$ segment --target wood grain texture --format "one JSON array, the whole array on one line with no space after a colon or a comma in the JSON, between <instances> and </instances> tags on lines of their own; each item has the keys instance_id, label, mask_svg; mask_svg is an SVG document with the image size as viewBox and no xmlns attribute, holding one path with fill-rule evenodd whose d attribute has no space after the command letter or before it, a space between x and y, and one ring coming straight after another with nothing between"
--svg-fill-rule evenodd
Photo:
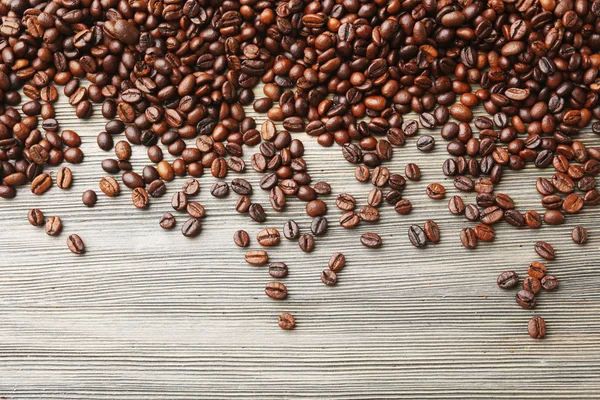
<instances>
[{"instance_id":1,"label":"wood grain texture","mask_svg":"<svg viewBox=\"0 0 600 400\"><path fill-rule=\"evenodd\" d=\"M459 229L474 224L446 212L447 200L435 201L425 197L425 187L432 182L444 183L449 196L456 193L451 180L440 174L446 145L435 130L436 148L430 155L417 152L414 137L404 147L395 149L389 169L403 174L405 163L417 161L424 173L421 182L409 182L404 195L415 205L409 216L398 216L390 206L382 207L382 221L347 231L339 227L335 194L352 192L363 206L371 186L354 181L352 167L343 158L338 148L320 148L314 139L298 133L305 145L308 168L314 180L329 180L335 193L327 198L330 234L317 240L315 252L309 256L287 239L269 252L272 261L286 261L291 271L283 281L291 293L286 301L274 301L262 293L270 279L266 267L251 267L243 261L244 250L233 245L233 232L242 227L250 232L253 248L259 248L254 236L263 225L280 229L287 218L295 219L307 233L310 223L299 200L290 200L284 214L269 209L266 193L257 188L260 175L250 170L242 175L254 185L253 199L267 205L268 222L260 225L234 211L235 195L219 201L208 194L214 179L205 173L198 199L208 210L200 237L185 239L179 231L185 217L179 215L176 230L166 232L158 227L159 216L170 208L170 197L185 179L169 183L169 194L142 211L133 208L127 187L119 198L109 199L98 190L102 159L115 156L97 149L95 138L104 126L98 107L91 121L76 120L71 107L62 102L56 110L61 127L82 134L85 163L73 166L74 186L66 191L56 188L37 198L23 187L15 200L0 200L0 395L10 399L197 399L209 398L462 399L599 399L600 395L600 281L597 259L600 254L599 209L590 209L569 218L564 226L518 231L503 222L497 225L495 243L483 243L474 251L460 247ZM513 269L524 275L529 261L540 260L532 248L536 240L546 240L557 249L557 261L547 263L549 271L560 280L560 290L541 294L536 310L523 310L515 304L514 292L497 289L495 279L502 270ZM519 210L543 210L533 184L540 171L530 167L520 173L507 171L497 190L513 197ZM442 243L422 249L413 248L407 238L408 226L434 218L441 228ZM27 223L26 212L36 206L48 216L59 215L65 224L62 236L50 237ZM325 287L318 277L334 250L345 252L348 261L336 287ZM542 315L548 324L548 336L539 342L528 338L526 326L531 315ZM78 233L86 243L87 254L82 257L69 253L65 240L69 233ZM376 251L361 247L359 235L372 230L382 235L384 246ZM570 229L581 224L589 229L590 243L579 247L570 240ZM295 314L298 328L286 333L276 325L281 311ZM98 205L91 210L81 205L81 192L90 188L100 193ZM146 162L144 147L134 147L133 166L139 172ZM599 144L598 137L588 132L580 136L586 144ZM463 195L467 202L474 202L474 194ZM254 151L246 149L245 160Z\"/></svg>"}]
</instances>

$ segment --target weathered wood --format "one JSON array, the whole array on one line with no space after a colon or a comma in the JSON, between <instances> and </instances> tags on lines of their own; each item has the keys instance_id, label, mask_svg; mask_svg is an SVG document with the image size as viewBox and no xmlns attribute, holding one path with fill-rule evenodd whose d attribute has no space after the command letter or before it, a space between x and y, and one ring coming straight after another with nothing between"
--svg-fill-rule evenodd
<instances>
[{"instance_id":1,"label":"weathered wood","mask_svg":"<svg viewBox=\"0 0 600 400\"><path fill-rule=\"evenodd\" d=\"M243 261L244 250L235 247L231 238L236 229L247 228L256 249L255 235L262 226L281 228L285 220L293 217L307 233L310 221L302 212L304 203L290 199L285 213L272 212L258 182L261 176L250 169L244 175L254 186L253 200L264 203L269 219L261 225L234 211L235 195L219 201L208 194L214 179L205 173L198 198L208 210L200 237L186 240L179 231L185 216L178 216L177 228L169 232L159 229L158 218L170 208L170 197L185 179L169 183L169 194L142 211L133 208L127 187L119 198L109 199L98 190L102 159L115 156L98 150L94 139L104 124L97 107L92 121L75 120L71 107L62 103L56 109L62 129L74 129L82 135L85 163L73 166L74 186L66 192L55 187L43 196L34 196L24 187L15 200L0 200L0 395L10 399L44 399L353 398L357 399L414 398L490 399L495 398L596 399L600 397L600 278L598 272L600 210L588 208L559 227L518 231L504 223L497 224L495 243L483 243L474 251L460 247L459 229L473 224L446 211L448 197L458 192L441 172L446 144L435 131L436 149L431 155L417 152L414 137L395 151L388 168L402 174L406 163L417 160L424 174L420 183L409 182L404 196L415 204L412 214L399 217L389 205L382 208L382 222L346 231L339 227L334 195L328 197L330 234L317 240L316 251L309 257L287 240L269 251L272 260L285 261L291 269L284 281L291 295L281 303L264 296L264 285L271 280L265 267L251 267ZM549 271L560 280L560 290L542 294L535 311L522 310L514 301L515 292L498 290L494 281L502 270L513 269L524 275L529 261L540 260L531 246L542 238L557 248L557 261L547 263ZM343 158L338 148L321 149L313 138L294 134L304 140L309 170L314 180L329 180L335 193L352 192L363 206L371 186L354 181L353 168ZM540 171L530 167L519 173L507 171L498 191L512 195L519 210L543 210L533 184ZM412 248L407 237L408 226L434 218L442 229L442 243L422 249ZM64 220L64 234L53 239L27 223L26 211L33 206L42 209L47 216L58 215ZM336 287L325 287L318 277L333 251L343 251L349 259ZM538 342L529 338L526 328L529 317L538 314L547 319L548 337ZM86 243L87 254L81 257L70 254L65 243L68 233L78 233ZM385 245L379 250L364 249L357 239L366 231L379 232ZM444 183L448 193L447 200L433 201L423 193L427 183ZM590 242L580 247L570 241L570 230L579 223L589 228ZM294 331L284 332L276 324L280 312L293 312L298 324ZM91 210L81 204L81 193L90 187L99 193L98 205ZM138 172L146 162L144 147L134 147L133 165ZM586 144L598 144L598 137L588 132L580 137ZM474 202L474 194L463 195L467 202ZM246 160L254 149L245 149ZM541 173L551 177L551 168Z\"/></svg>"}]
</instances>

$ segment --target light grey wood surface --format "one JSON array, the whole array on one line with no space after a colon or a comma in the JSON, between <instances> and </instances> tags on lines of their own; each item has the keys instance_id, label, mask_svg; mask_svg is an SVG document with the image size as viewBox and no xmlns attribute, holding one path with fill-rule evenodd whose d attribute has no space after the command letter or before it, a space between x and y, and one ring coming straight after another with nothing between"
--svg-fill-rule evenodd
<instances>
[{"instance_id":1,"label":"light grey wood surface","mask_svg":"<svg viewBox=\"0 0 600 400\"><path fill-rule=\"evenodd\" d=\"M168 194L143 211L133 209L127 187L117 199L106 198L98 189L102 159L115 155L98 150L94 139L105 123L97 111L92 121L76 121L68 104L57 107L60 126L82 134L85 163L73 166L74 186L66 192L55 187L43 196L34 196L23 187L15 200L0 200L0 395L10 399L81 399L322 398L385 399L389 398L468 399L600 399L600 279L598 268L600 237L598 209L587 209L558 227L519 231L503 222L497 225L495 243L481 243L475 251L460 247L459 229L474 224L446 212L447 200L435 201L425 197L425 186L433 181L444 184L449 196L457 193L450 180L440 174L446 146L436 130L437 147L431 155L417 152L414 137L404 147L395 149L389 169L402 173L407 162L418 162L424 174L420 183L409 182L404 196L415 204L411 215L401 216L385 205L380 222L344 231L337 222L341 213L334 207L335 194L347 192L354 194L363 206L371 186L354 181L353 167L344 160L338 147L320 148L313 138L294 134L305 142L309 171L315 180L329 180L335 193L327 198L330 234L317 240L315 253L306 255L287 239L269 251L272 261L286 261L291 271L283 281L290 291L287 301L275 301L263 294L265 284L272 280L265 267L248 266L231 238L235 230L243 227L252 235L252 249L260 248L254 238L260 227L281 227L286 219L295 219L307 233L310 222L297 199L289 201L285 213L275 213L268 207L267 194L258 188L260 175L250 170L242 175L254 185L253 199L267 206L268 221L261 225L234 211L235 195L219 201L208 194L214 179L205 173L198 198L208 210L200 237L190 240L181 235L182 214L174 231L163 231L158 225L159 216L170 209L170 197L185 179L171 182ZM523 276L530 261L541 261L532 248L535 240L546 240L557 248L557 261L547 263L549 271L560 279L560 290L540 295L537 309L523 310L514 302L515 291L501 291L494 282L501 271L512 268ZM507 172L497 191L513 196L519 210L542 210L534 182L540 171L530 167L521 173ZM434 218L441 227L442 242L420 250L411 246L407 237L408 226ZM65 224L62 236L50 237L27 223L26 212L31 207L41 208L46 216L59 215ZM348 261L335 288L322 285L319 276L333 251L344 251ZM532 340L527 333L527 322L533 314L545 317L549 333L543 341ZM78 233L86 243L87 255L78 257L68 251L65 241L69 233ZM384 246L376 251L361 247L358 236L370 230L381 234ZM579 223L589 229L590 243L579 247L570 240L570 230ZM279 313L292 312L298 321L295 331L282 331L276 323ZM91 188L99 193L98 205L91 210L81 205L81 192ZM138 173L145 164L145 148L135 146L133 163ZM580 137L587 144L600 144L596 136L589 132ZM467 194L464 200L474 202L474 194ZM246 161L254 150L246 149Z\"/></svg>"}]
</instances>

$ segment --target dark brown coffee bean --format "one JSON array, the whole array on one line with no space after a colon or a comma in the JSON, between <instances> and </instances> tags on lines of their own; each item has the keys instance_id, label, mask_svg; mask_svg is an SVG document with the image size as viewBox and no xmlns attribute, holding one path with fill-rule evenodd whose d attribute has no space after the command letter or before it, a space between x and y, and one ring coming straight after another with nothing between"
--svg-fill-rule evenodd
<instances>
[{"instance_id":1,"label":"dark brown coffee bean","mask_svg":"<svg viewBox=\"0 0 600 400\"><path fill-rule=\"evenodd\" d=\"M571 236L573 241L577 244L584 244L587 242L588 236L586 228L585 228L581 226L576 226L572 231Z\"/></svg>"},{"instance_id":2,"label":"dark brown coffee bean","mask_svg":"<svg viewBox=\"0 0 600 400\"><path fill-rule=\"evenodd\" d=\"M461 197L459 196L454 196L449 200L448 204L448 208L451 213L455 215L459 215L465 212L465 206L463 201Z\"/></svg>"},{"instance_id":3,"label":"dark brown coffee bean","mask_svg":"<svg viewBox=\"0 0 600 400\"><path fill-rule=\"evenodd\" d=\"M368 232L363 234L360 238L360 242L366 247L373 248L380 247L382 243L382 240L380 236L375 233L371 232Z\"/></svg>"},{"instance_id":4,"label":"dark brown coffee bean","mask_svg":"<svg viewBox=\"0 0 600 400\"><path fill-rule=\"evenodd\" d=\"M343 193L344 194L339 194L336 200L336 205L340 210L349 211L353 210L354 209L356 205L356 201L354 197L353 196L349 194Z\"/></svg>"},{"instance_id":5,"label":"dark brown coffee bean","mask_svg":"<svg viewBox=\"0 0 600 400\"><path fill-rule=\"evenodd\" d=\"M405 199L402 199L397 202L394 207L396 212L402 215L404 215L409 214L412 210L412 204L409 200Z\"/></svg>"},{"instance_id":6,"label":"dark brown coffee bean","mask_svg":"<svg viewBox=\"0 0 600 400\"><path fill-rule=\"evenodd\" d=\"M525 222L529 228L537 229L541 227L542 218L541 217L535 210L529 210L524 214Z\"/></svg>"},{"instance_id":7,"label":"dark brown coffee bean","mask_svg":"<svg viewBox=\"0 0 600 400\"><path fill-rule=\"evenodd\" d=\"M477 239L482 241L487 242L493 241L495 237L495 233L494 228L490 226L485 224L478 224L473 228L476 238L477 236Z\"/></svg>"},{"instance_id":8,"label":"dark brown coffee bean","mask_svg":"<svg viewBox=\"0 0 600 400\"><path fill-rule=\"evenodd\" d=\"M528 291L524 290L521 290L517 292L516 297L516 302L523 308L530 309L535 307L536 305L536 300L534 294Z\"/></svg>"},{"instance_id":9,"label":"dark brown coffee bean","mask_svg":"<svg viewBox=\"0 0 600 400\"><path fill-rule=\"evenodd\" d=\"M182 234L186 237L193 237L197 236L200 232L201 228L201 223L199 219L198 218L194 218L192 217L185 221L181 229Z\"/></svg>"},{"instance_id":10,"label":"dark brown coffee bean","mask_svg":"<svg viewBox=\"0 0 600 400\"><path fill-rule=\"evenodd\" d=\"M299 227L298 225L295 221L291 220L287 220L283 227L283 232L285 237L289 240L296 240L299 236Z\"/></svg>"},{"instance_id":11,"label":"dark brown coffee bean","mask_svg":"<svg viewBox=\"0 0 600 400\"><path fill-rule=\"evenodd\" d=\"M85 251L85 247L83 242L81 238L76 234L71 234L67 239L67 245L69 249L72 253L77 254L79 255L84 253Z\"/></svg>"},{"instance_id":12,"label":"dark brown coffee bean","mask_svg":"<svg viewBox=\"0 0 600 400\"><path fill-rule=\"evenodd\" d=\"M227 182L219 181L213 184L211 188L211 195L215 197L220 198L226 197L229 193L229 186Z\"/></svg>"},{"instance_id":13,"label":"dark brown coffee bean","mask_svg":"<svg viewBox=\"0 0 600 400\"><path fill-rule=\"evenodd\" d=\"M546 326L545 321L542 317L534 316L529 320L528 325L528 332L530 336L534 339L540 339L546 336Z\"/></svg>"},{"instance_id":14,"label":"dark brown coffee bean","mask_svg":"<svg viewBox=\"0 0 600 400\"><path fill-rule=\"evenodd\" d=\"M57 186L62 189L67 189L71 187L73 177L72 176L72 171L67 167L62 167L57 171L56 180Z\"/></svg>"},{"instance_id":15,"label":"dark brown coffee bean","mask_svg":"<svg viewBox=\"0 0 600 400\"><path fill-rule=\"evenodd\" d=\"M417 164L412 163L408 163L405 168L405 174L407 179L414 181L419 181L421 178L421 173L420 169Z\"/></svg>"},{"instance_id":16,"label":"dark brown coffee bean","mask_svg":"<svg viewBox=\"0 0 600 400\"><path fill-rule=\"evenodd\" d=\"M558 281L554 276L550 275L545 275L541 280L541 285L544 290L552 290L557 289L559 285Z\"/></svg>"},{"instance_id":17,"label":"dark brown coffee bean","mask_svg":"<svg viewBox=\"0 0 600 400\"><path fill-rule=\"evenodd\" d=\"M473 204L469 204L465 206L465 217L470 221L474 221L478 220L480 216L480 212L478 207Z\"/></svg>"},{"instance_id":18,"label":"dark brown coffee bean","mask_svg":"<svg viewBox=\"0 0 600 400\"><path fill-rule=\"evenodd\" d=\"M266 214L262 206L258 203L252 203L248 209L250 217L255 221L261 223L266 221Z\"/></svg>"},{"instance_id":19,"label":"dark brown coffee bean","mask_svg":"<svg viewBox=\"0 0 600 400\"><path fill-rule=\"evenodd\" d=\"M454 185L458 190L466 192L469 192L474 190L474 183L470 178L460 175L462 176L457 176L454 180Z\"/></svg>"},{"instance_id":20,"label":"dark brown coffee bean","mask_svg":"<svg viewBox=\"0 0 600 400\"><path fill-rule=\"evenodd\" d=\"M31 192L36 195L40 195L44 193L49 190L52 185L52 180L49 174L43 173L34 178L31 184Z\"/></svg>"},{"instance_id":21,"label":"dark brown coffee bean","mask_svg":"<svg viewBox=\"0 0 600 400\"><path fill-rule=\"evenodd\" d=\"M115 197L119 194L120 190L118 182L113 178L108 176L103 178L102 178L99 183L99 187L104 194L109 197Z\"/></svg>"},{"instance_id":22,"label":"dark brown coffee bean","mask_svg":"<svg viewBox=\"0 0 600 400\"><path fill-rule=\"evenodd\" d=\"M546 242L542 241L539 241L534 244L534 249L538 255L547 260L553 260L556 258L556 254L554 249L551 245Z\"/></svg>"},{"instance_id":23,"label":"dark brown coffee bean","mask_svg":"<svg viewBox=\"0 0 600 400\"><path fill-rule=\"evenodd\" d=\"M239 230L234 233L234 242L237 246L242 247L247 247L249 244L250 240L249 236L247 232L243 230Z\"/></svg>"},{"instance_id":24,"label":"dark brown coffee bean","mask_svg":"<svg viewBox=\"0 0 600 400\"><path fill-rule=\"evenodd\" d=\"M28 212L27 216L29 223L34 226L43 226L45 221L44 216L44 215L41 210L37 209L32 209Z\"/></svg>"},{"instance_id":25,"label":"dark brown coffee bean","mask_svg":"<svg viewBox=\"0 0 600 400\"><path fill-rule=\"evenodd\" d=\"M477 247L477 237L475 234L474 230L471 228L465 228L461 230L460 235L461 242L463 246L464 247L468 249L473 249Z\"/></svg>"},{"instance_id":26,"label":"dark brown coffee bean","mask_svg":"<svg viewBox=\"0 0 600 400\"><path fill-rule=\"evenodd\" d=\"M160 217L159 224L163 229L171 229L175 226L176 222L175 218L171 213L167 212Z\"/></svg>"},{"instance_id":27,"label":"dark brown coffee bean","mask_svg":"<svg viewBox=\"0 0 600 400\"><path fill-rule=\"evenodd\" d=\"M346 261L345 257L342 253L336 252L330 258L328 264L329 269L336 273L340 271L345 265Z\"/></svg>"},{"instance_id":28,"label":"dark brown coffee bean","mask_svg":"<svg viewBox=\"0 0 600 400\"><path fill-rule=\"evenodd\" d=\"M313 251L314 249L315 241L313 236L309 234L303 234L299 236L298 242L300 249L304 252L309 253Z\"/></svg>"},{"instance_id":29,"label":"dark brown coffee bean","mask_svg":"<svg viewBox=\"0 0 600 400\"><path fill-rule=\"evenodd\" d=\"M418 247L424 247L427 243L427 237L424 230L420 226L416 225L412 225L408 231L408 236L410 241L413 246Z\"/></svg>"},{"instance_id":30,"label":"dark brown coffee bean","mask_svg":"<svg viewBox=\"0 0 600 400\"><path fill-rule=\"evenodd\" d=\"M147 207L149 203L148 193L147 193L146 189L145 189L141 187L137 187L132 190L132 202L135 207L139 209L142 209Z\"/></svg>"},{"instance_id":31,"label":"dark brown coffee bean","mask_svg":"<svg viewBox=\"0 0 600 400\"><path fill-rule=\"evenodd\" d=\"M315 217L324 215L327 211L327 205L321 200L313 200L309 202L308 202L306 206L306 214L312 217Z\"/></svg>"},{"instance_id":32,"label":"dark brown coffee bean","mask_svg":"<svg viewBox=\"0 0 600 400\"><path fill-rule=\"evenodd\" d=\"M282 300L286 298L288 294L287 287L283 283L277 282L270 282L266 285L265 292L270 298L277 300Z\"/></svg>"},{"instance_id":33,"label":"dark brown coffee bean","mask_svg":"<svg viewBox=\"0 0 600 400\"><path fill-rule=\"evenodd\" d=\"M500 288L505 289L509 289L516 286L519 282L519 278L517 273L513 271L505 271L498 276L497 280L497 284Z\"/></svg>"},{"instance_id":34,"label":"dark brown coffee bean","mask_svg":"<svg viewBox=\"0 0 600 400\"><path fill-rule=\"evenodd\" d=\"M333 271L328 268L328 269L323 270L321 274L321 281L325 284L331 286L336 285L337 283L337 274Z\"/></svg>"},{"instance_id":35,"label":"dark brown coffee bean","mask_svg":"<svg viewBox=\"0 0 600 400\"><path fill-rule=\"evenodd\" d=\"M360 221L360 217L357 213L353 211L351 211L344 213L340 218L340 225L344 228L348 229L356 227Z\"/></svg>"},{"instance_id":36,"label":"dark brown coffee bean","mask_svg":"<svg viewBox=\"0 0 600 400\"><path fill-rule=\"evenodd\" d=\"M439 228L436 222L432 220L427 220L424 225L424 229L423 229L427 238L429 242L434 243L438 243L440 240L440 233Z\"/></svg>"}]
</instances>

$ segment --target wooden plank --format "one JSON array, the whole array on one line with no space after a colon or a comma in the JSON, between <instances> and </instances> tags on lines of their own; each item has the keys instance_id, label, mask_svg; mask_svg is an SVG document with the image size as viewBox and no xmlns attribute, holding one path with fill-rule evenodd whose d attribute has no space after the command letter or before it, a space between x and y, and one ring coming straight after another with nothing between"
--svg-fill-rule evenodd
<instances>
[{"instance_id":1,"label":"wooden plank","mask_svg":"<svg viewBox=\"0 0 600 400\"><path fill-rule=\"evenodd\" d=\"M23 187L16 199L0 201L0 395L10 399L74 399L323 398L386 399L392 397L442 399L498 399L502 398L593 399L600 398L600 278L597 271L600 238L598 209L587 209L577 216L568 216L565 226L518 231L504 223L497 224L497 239L470 251L460 247L459 229L473 224L446 212L447 200L435 201L425 197L425 185L436 181L445 185L449 196L457 193L450 180L441 174L445 143L436 131L431 131L438 141L433 154L417 152L414 137L395 151L388 168L401 174L407 162L417 161L424 173L421 182L409 182L404 196L414 203L414 212L401 217L389 206L382 207L382 221L347 231L338 226L335 193L351 192L363 206L371 186L354 181L352 167L343 159L338 147L323 149L303 133L293 135L303 140L312 179L330 181L335 194L327 198L331 234L318 239L314 254L304 255L295 244L286 240L269 252L272 260L286 261L291 274L283 280L290 290L289 299L278 303L262 293L270 278L265 267L251 267L243 261L244 250L236 248L231 240L235 229L246 228L253 239L251 248L258 248L254 237L262 225L281 228L287 218L295 219L306 233L311 220L303 214L304 203L291 199L284 214L267 209L268 221L261 225L234 211L235 195L219 201L208 194L214 179L207 174L202 178L199 199L208 211L200 237L185 239L179 231L184 215L178 219L178 228L170 232L158 228L158 217L169 209L170 195L153 201L147 211L133 209L128 188L119 198L110 199L99 193L100 161L114 155L98 150L94 139L103 126L98 107L92 121L75 120L71 107L61 101L56 111L63 129L74 129L82 135L85 163L72 167L76 181L68 192L55 188L38 198ZM540 260L531 247L536 240L546 240L557 248L558 258L547 267L560 281L560 290L542 294L534 311L523 310L514 302L514 291L502 291L495 286L496 275L508 268L524 274L529 261ZM519 210L542 210L534 182L540 171L530 167L519 173L508 171L496 191L512 195ZM412 248L406 234L408 226L434 218L442 228L442 243L422 249ZM26 211L35 206L49 215L61 215L65 232L55 239L26 223ZM318 278L332 252L343 251L349 259L336 287L325 287ZM538 342L528 338L526 327L529 317L542 314L548 325L548 337ZM68 233L80 233L89 252L82 258L71 254L64 244ZM385 244L377 251L359 245L359 235L370 230L380 233ZM570 241L570 230L579 223L589 229L590 243L579 247ZM298 320L297 330L285 333L276 324L280 312L292 312ZM268 206L267 195L258 188L260 175L251 170L242 175L254 185L254 199ZM89 210L81 204L80 194L89 187L99 192L98 206ZM144 148L134 147L133 165L138 172L146 163ZM585 143L598 145L598 137L588 132L580 136ZM171 195L185 179L168 184ZM474 194L462 195L467 202L474 202ZM541 174L552 176L551 168ZM253 150L246 149L246 160Z\"/></svg>"}]
</instances>

